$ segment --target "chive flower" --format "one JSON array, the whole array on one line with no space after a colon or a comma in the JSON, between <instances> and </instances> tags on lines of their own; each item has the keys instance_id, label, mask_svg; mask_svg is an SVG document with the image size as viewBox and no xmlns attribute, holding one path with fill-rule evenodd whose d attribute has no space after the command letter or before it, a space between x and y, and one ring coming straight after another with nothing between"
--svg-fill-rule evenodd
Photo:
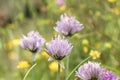
<instances>
[{"instance_id":1,"label":"chive flower","mask_svg":"<svg viewBox=\"0 0 120 80\"><path fill-rule=\"evenodd\" d=\"M86 63L79 67L78 71L76 71L76 76L81 80L101 80L101 79L100 75L99 75L102 69L99 63L95 62L90 62Z\"/></svg>"},{"instance_id":2,"label":"chive flower","mask_svg":"<svg viewBox=\"0 0 120 80\"><path fill-rule=\"evenodd\" d=\"M81 31L83 29L83 25L81 24L80 23L77 19L76 21L76 18L68 15L67 14L63 14L63 16L62 14L59 22L58 20L56 24L58 25L54 28L58 33L65 35L63 36L70 36Z\"/></svg>"},{"instance_id":3,"label":"chive flower","mask_svg":"<svg viewBox=\"0 0 120 80\"><path fill-rule=\"evenodd\" d=\"M119 80L118 76L117 76L111 71L104 69L103 69L100 74L101 78L101 80Z\"/></svg>"},{"instance_id":4,"label":"chive flower","mask_svg":"<svg viewBox=\"0 0 120 80\"><path fill-rule=\"evenodd\" d=\"M30 31L27 35L28 36L23 35L22 40L20 44L20 45L23 49L28 50L33 53L35 53L41 51L42 48L44 44L45 40L40 34L39 36L39 33L34 31Z\"/></svg>"},{"instance_id":5,"label":"chive flower","mask_svg":"<svg viewBox=\"0 0 120 80\"><path fill-rule=\"evenodd\" d=\"M72 43L69 43L67 39L62 38L59 36L55 37L50 41L51 42L46 43L46 47L47 47L46 51L48 55L50 55L53 59L58 60L62 60L66 55L67 57L68 53L69 55L73 47L71 44Z\"/></svg>"}]
</instances>

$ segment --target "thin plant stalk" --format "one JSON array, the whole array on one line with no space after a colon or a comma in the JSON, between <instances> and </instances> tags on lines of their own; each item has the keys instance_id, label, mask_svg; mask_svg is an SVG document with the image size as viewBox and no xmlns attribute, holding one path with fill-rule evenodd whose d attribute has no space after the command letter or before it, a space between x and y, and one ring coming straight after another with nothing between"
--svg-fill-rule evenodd
<instances>
[{"instance_id":1,"label":"thin plant stalk","mask_svg":"<svg viewBox=\"0 0 120 80\"><path fill-rule=\"evenodd\" d=\"M90 56L85 59L74 68L71 72L66 79L66 80L70 80L69 79L74 72L75 72L77 68L89 59L92 57Z\"/></svg>"},{"instance_id":2,"label":"thin plant stalk","mask_svg":"<svg viewBox=\"0 0 120 80\"><path fill-rule=\"evenodd\" d=\"M57 76L57 80L60 80L60 62L58 60L58 71Z\"/></svg>"},{"instance_id":3,"label":"thin plant stalk","mask_svg":"<svg viewBox=\"0 0 120 80\"><path fill-rule=\"evenodd\" d=\"M32 80L36 79L35 78L35 70L33 68L32 73ZM33 53L33 62L32 62L34 65L36 58L36 53Z\"/></svg>"},{"instance_id":4,"label":"thin plant stalk","mask_svg":"<svg viewBox=\"0 0 120 80\"><path fill-rule=\"evenodd\" d=\"M69 55L67 56L66 65L66 77L67 79L69 68Z\"/></svg>"},{"instance_id":5,"label":"thin plant stalk","mask_svg":"<svg viewBox=\"0 0 120 80\"><path fill-rule=\"evenodd\" d=\"M69 55L67 56L66 65L66 78L67 78L69 70ZM65 37L69 40L71 38L69 37Z\"/></svg>"},{"instance_id":6,"label":"thin plant stalk","mask_svg":"<svg viewBox=\"0 0 120 80\"><path fill-rule=\"evenodd\" d=\"M24 80L25 80L28 75L33 68L38 64L36 62L35 64L30 67L30 68L26 73L23 79Z\"/></svg>"},{"instance_id":7,"label":"thin plant stalk","mask_svg":"<svg viewBox=\"0 0 120 80\"><path fill-rule=\"evenodd\" d=\"M35 76L35 71L36 70L32 69L32 80L34 80ZM33 60L33 65L35 63Z\"/></svg>"}]
</instances>

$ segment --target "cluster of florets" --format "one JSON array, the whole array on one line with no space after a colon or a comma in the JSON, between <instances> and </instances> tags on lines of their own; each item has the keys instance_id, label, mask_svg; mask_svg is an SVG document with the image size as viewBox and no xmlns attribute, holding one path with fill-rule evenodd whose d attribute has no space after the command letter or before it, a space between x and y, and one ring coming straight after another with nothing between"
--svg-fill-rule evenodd
<instances>
[{"instance_id":1,"label":"cluster of florets","mask_svg":"<svg viewBox=\"0 0 120 80\"><path fill-rule=\"evenodd\" d=\"M76 75L79 79L84 80L119 80L119 79L113 72L106 69L100 66L100 63L94 62L89 62L87 63L86 63L79 67L80 68L76 71Z\"/></svg>"}]
</instances>

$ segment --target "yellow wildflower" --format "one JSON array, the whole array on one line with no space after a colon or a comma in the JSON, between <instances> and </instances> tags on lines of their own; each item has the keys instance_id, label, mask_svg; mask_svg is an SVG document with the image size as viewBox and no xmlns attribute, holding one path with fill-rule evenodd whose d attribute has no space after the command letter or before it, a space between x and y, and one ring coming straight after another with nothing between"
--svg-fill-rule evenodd
<instances>
[{"instance_id":1,"label":"yellow wildflower","mask_svg":"<svg viewBox=\"0 0 120 80\"><path fill-rule=\"evenodd\" d=\"M113 8L112 12L116 14L117 15L119 15L120 13L120 8L116 7L114 8Z\"/></svg>"},{"instance_id":2,"label":"yellow wildflower","mask_svg":"<svg viewBox=\"0 0 120 80\"><path fill-rule=\"evenodd\" d=\"M42 57L43 55L45 58L49 58L49 55L44 51L42 51L41 55L42 53Z\"/></svg>"},{"instance_id":3,"label":"yellow wildflower","mask_svg":"<svg viewBox=\"0 0 120 80\"><path fill-rule=\"evenodd\" d=\"M55 62L51 62L49 65L49 69L54 72L57 72L58 70L58 62L54 61ZM62 71L62 68L59 70Z\"/></svg>"},{"instance_id":4,"label":"yellow wildflower","mask_svg":"<svg viewBox=\"0 0 120 80\"><path fill-rule=\"evenodd\" d=\"M15 39L13 40L12 41L13 45L16 46L20 44L21 40L22 39Z\"/></svg>"},{"instance_id":5,"label":"yellow wildflower","mask_svg":"<svg viewBox=\"0 0 120 80\"><path fill-rule=\"evenodd\" d=\"M87 53L88 51L88 47L84 46L83 49L84 53Z\"/></svg>"},{"instance_id":6,"label":"yellow wildflower","mask_svg":"<svg viewBox=\"0 0 120 80\"><path fill-rule=\"evenodd\" d=\"M89 55L94 59L100 58L101 53L100 52L95 50L91 50Z\"/></svg>"},{"instance_id":7,"label":"yellow wildflower","mask_svg":"<svg viewBox=\"0 0 120 80\"><path fill-rule=\"evenodd\" d=\"M28 62L26 61L20 61L17 66L18 69L25 69L29 67L30 66Z\"/></svg>"},{"instance_id":8,"label":"yellow wildflower","mask_svg":"<svg viewBox=\"0 0 120 80\"><path fill-rule=\"evenodd\" d=\"M19 45L21 40L19 39L15 39L8 42L8 43L3 46L7 49L11 49L15 46L18 46Z\"/></svg>"},{"instance_id":9,"label":"yellow wildflower","mask_svg":"<svg viewBox=\"0 0 120 80\"><path fill-rule=\"evenodd\" d=\"M9 50L13 48L13 44L10 42L6 43L8 44L4 44L4 48L6 49L10 49Z\"/></svg>"},{"instance_id":10,"label":"yellow wildflower","mask_svg":"<svg viewBox=\"0 0 120 80\"><path fill-rule=\"evenodd\" d=\"M108 2L113 3L117 1L118 0L108 0Z\"/></svg>"},{"instance_id":11,"label":"yellow wildflower","mask_svg":"<svg viewBox=\"0 0 120 80\"><path fill-rule=\"evenodd\" d=\"M66 9L66 5L64 5L60 7L60 9L61 11L65 11Z\"/></svg>"}]
</instances>

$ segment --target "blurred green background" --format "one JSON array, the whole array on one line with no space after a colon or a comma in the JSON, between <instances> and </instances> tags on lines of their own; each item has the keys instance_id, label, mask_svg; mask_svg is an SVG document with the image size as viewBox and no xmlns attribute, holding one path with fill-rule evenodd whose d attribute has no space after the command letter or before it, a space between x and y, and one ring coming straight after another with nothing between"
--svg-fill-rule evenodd
<instances>
[{"instance_id":1,"label":"blurred green background","mask_svg":"<svg viewBox=\"0 0 120 80\"><path fill-rule=\"evenodd\" d=\"M21 36L24 34L26 35L29 31L34 30L39 32L46 40L46 41L50 41L53 36L58 34L57 33L53 28L56 26L56 22L60 19L60 15L66 13L72 16L75 16L78 21L84 25L84 29L81 32L74 35L70 38L70 42L72 43L74 47L70 55L70 67L69 72L71 72L74 67L84 59L89 56L89 54L91 50L95 50L101 53L100 58L96 59L95 60L91 58L91 61L97 61L102 63L102 65L109 69L113 71L119 76L120 76L120 0L69 0L65 0L65 4L63 5L58 5L55 0L0 0L0 80L22 80L26 72L29 68L29 67L27 67L23 69L18 67L20 61L26 61L30 67L31 66L32 66L32 54L28 51L26 51L20 48L19 44ZM52 63L47 61L48 58L45 53L45 52L42 51L37 57L37 66L33 69L35 69L35 80L56 80L57 75L56 74L56 64L50 64ZM61 70L61 80L65 80L65 70ZM31 77L32 73L30 72L26 79L27 80L31 80ZM70 80L74 80L76 78L74 74L73 73ZM66 62L66 57L63 61L64 65Z\"/></svg>"}]
</instances>

